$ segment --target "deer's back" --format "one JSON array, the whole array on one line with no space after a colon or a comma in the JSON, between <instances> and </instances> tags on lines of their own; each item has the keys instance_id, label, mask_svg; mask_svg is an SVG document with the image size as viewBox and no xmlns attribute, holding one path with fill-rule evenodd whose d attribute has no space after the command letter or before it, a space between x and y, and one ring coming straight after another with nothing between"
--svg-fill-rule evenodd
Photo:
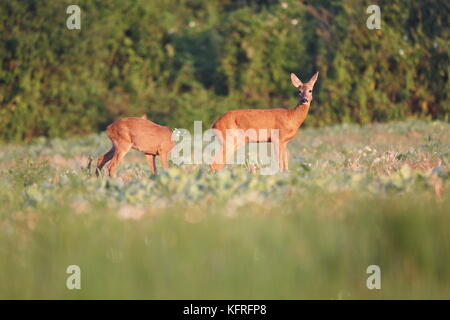
<instances>
[{"instance_id":1,"label":"deer's back","mask_svg":"<svg viewBox=\"0 0 450 320\"><path fill-rule=\"evenodd\" d=\"M219 130L234 129L241 129L245 130L250 129L280 129L285 124L288 119L288 109L280 108L274 109L251 109L235 110L227 112L215 121L212 127Z\"/></svg>"},{"instance_id":2,"label":"deer's back","mask_svg":"<svg viewBox=\"0 0 450 320\"><path fill-rule=\"evenodd\" d=\"M168 148L173 145L171 138L172 132L169 127L159 125L149 120L139 118L132 117L120 119L108 126L106 132L108 136L113 142L114 144L119 143L124 143L131 144L133 148L145 153L154 154L158 154L161 149Z\"/></svg>"}]
</instances>

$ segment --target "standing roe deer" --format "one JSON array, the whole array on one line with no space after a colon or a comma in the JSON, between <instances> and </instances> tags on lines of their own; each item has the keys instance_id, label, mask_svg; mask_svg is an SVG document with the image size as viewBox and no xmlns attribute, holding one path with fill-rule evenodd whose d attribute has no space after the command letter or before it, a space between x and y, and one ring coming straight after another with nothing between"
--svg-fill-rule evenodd
<instances>
[{"instance_id":1,"label":"standing roe deer","mask_svg":"<svg viewBox=\"0 0 450 320\"><path fill-rule=\"evenodd\" d=\"M169 154L175 144L172 140L172 130L168 127L159 125L149 120L144 114L141 118L134 117L119 119L107 127L106 133L113 145L107 153L98 158L96 174L98 175L105 164L109 161L108 167L109 177L115 177L117 167L119 163L128 151L132 148L145 153L151 172L156 175L157 173L156 168L155 157L159 155L163 169L167 170L169 166L168 161Z\"/></svg>"},{"instance_id":2,"label":"standing roe deer","mask_svg":"<svg viewBox=\"0 0 450 320\"><path fill-rule=\"evenodd\" d=\"M314 85L317 80L319 72L316 72L310 80L306 83L302 83L295 74L291 73L291 82L299 91L299 101L296 107L292 109L283 108L269 109L253 109L235 110L227 112L215 121L212 128L218 130L220 134L215 134L221 143L221 152L216 156L215 161L210 165L213 172L221 169L230 156L234 154L238 148L247 142L271 142L275 144L274 148L278 155L279 167L280 170L288 170L288 165L287 144L295 135L307 116L312 98L313 100L312 92ZM256 131L257 135L253 138L247 138L242 139L242 136L237 136L238 139L227 139L227 130L231 129L240 132L252 129ZM271 139L271 131L273 129L278 130L279 139ZM258 134L258 129L265 129L268 134Z\"/></svg>"}]
</instances>

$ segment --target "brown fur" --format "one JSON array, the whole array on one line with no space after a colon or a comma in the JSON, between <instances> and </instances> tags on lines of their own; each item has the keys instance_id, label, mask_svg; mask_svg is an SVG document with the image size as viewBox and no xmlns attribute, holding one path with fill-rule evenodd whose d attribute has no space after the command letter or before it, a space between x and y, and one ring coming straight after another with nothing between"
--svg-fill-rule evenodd
<instances>
[{"instance_id":1,"label":"brown fur","mask_svg":"<svg viewBox=\"0 0 450 320\"><path fill-rule=\"evenodd\" d=\"M156 175L157 174L155 161L155 157L159 155L164 170L167 170L169 166L168 161L168 156L174 145L172 138L172 132L170 128L159 125L149 120L148 121L145 115L139 118L135 117L125 118L116 121L107 127L106 132L113 145L111 149L105 154L99 157L97 163L97 176L105 164L110 161L108 165L109 176L114 177L116 174L116 170L119 163L128 151L132 148L142 152L146 155L151 172Z\"/></svg>"},{"instance_id":2,"label":"brown fur","mask_svg":"<svg viewBox=\"0 0 450 320\"><path fill-rule=\"evenodd\" d=\"M239 147L247 142L271 142L270 129L279 129L279 146L275 146L278 156L280 170L288 170L288 165L287 144L296 134L299 128L307 116L312 98L312 90L319 74L317 72L308 83L303 84L294 74L290 74L292 83L299 91L300 100L296 107L292 109L281 108L271 109L249 109L229 111L216 120L211 127L220 131L222 135L221 143L222 147L221 151L214 162L211 166L212 171L217 171L221 169L226 161ZM244 130L253 129L257 131L259 129L267 129L269 134L265 137L257 136L254 140L244 139L231 140L234 144L230 146L225 144L227 140L226 133L226 129L240 129ZM218 135L219 140L221 135Z\"/></svg>"}]
</instances>

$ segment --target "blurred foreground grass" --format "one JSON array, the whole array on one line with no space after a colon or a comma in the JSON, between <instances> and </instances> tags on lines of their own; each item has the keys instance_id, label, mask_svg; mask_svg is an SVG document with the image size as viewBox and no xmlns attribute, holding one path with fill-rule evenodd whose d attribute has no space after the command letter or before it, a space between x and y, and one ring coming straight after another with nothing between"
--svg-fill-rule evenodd
<instances>
[{"instance_id":1,"label":"blurred foreground grass","mask_svg":"<svg viewBox=\"0 0 450 320\"><path fill-rule=\"evenodd\" d=\"M446 123L409 121L360 127L346 125L301 131L290 147L290 173L265 176L249 173L242 167L229 167L213 176L206 166L188 166L174 167L157 177L151 177L143 156L136 153L127 157L119 168L119 179L95 178L87 159L106 151L109 143L102 134L67 140L40 140L29 146L3 145L0 152L0 298L138 298L153 299L210 298L259 298L282 299L321 298L327 299L394 298L450 298L450 210L449 183L450 125ZM82 290L68 290L66 268L73 263L81 268ZM381 267L382 290L368 290L366 268L374 264Z\"/></svg>"}]
</instances>

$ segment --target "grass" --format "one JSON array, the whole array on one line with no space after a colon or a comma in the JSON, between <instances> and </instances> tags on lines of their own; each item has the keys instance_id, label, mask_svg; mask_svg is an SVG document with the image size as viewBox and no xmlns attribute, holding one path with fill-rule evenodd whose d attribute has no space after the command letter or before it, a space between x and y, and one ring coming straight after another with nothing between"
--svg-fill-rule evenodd
<instances>
[{"instance_id":1,"label":"grass","mask_svg":"<svg viewBox=\"0 0 450 320\"><path fill-rule=\"evenodd\" d=\"M103 134L64 140L42 138L29 145L3 145L0 152L0 298L70 299L93 298L181 299L186 298L298 299L309 298L338 299L430 298L445 299L450 298L450 210L449 183L450 127L449 123L408 121L364 126L343 125L318 129L302 129L290 147L290 173L265 176L249 173L243 166L228 167L217 175L210 174L207 166L193 165L174 167L157 177L150 176L144 157L136 152L128 155L119 168L119 179L95 178L88 159L108 150L109 143ZM381 267L381 290L370 290L366 288L367 267L374 264ZM68 290L66 268L73 263L81 268L81 290Z\"/></svg>"}]
</instances>

